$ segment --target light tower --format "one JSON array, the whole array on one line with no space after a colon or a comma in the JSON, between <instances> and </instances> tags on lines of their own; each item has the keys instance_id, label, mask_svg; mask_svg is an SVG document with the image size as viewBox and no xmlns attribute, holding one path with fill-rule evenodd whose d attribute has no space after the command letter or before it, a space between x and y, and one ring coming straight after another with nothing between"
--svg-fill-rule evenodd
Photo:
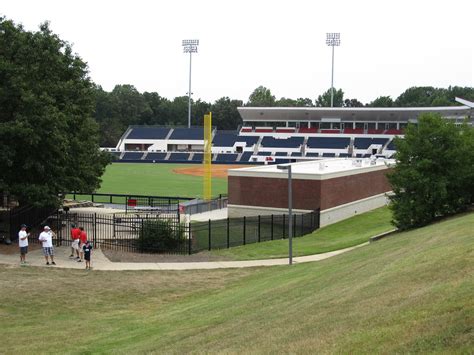
<instances>
[{"instance_id":1,"label":"light tower","mask_svg":"<svg viewBox=\"0 0 474 355\"><path fill-rule=\"evenodd\" d=\"M189 53L189 81L188 102L188 128L192 127L191 126L191 79L192 57L192 53L197 53L198 46L199 44L199 40L182 40L183 52L185 53Z\"/></svg>"},{"instance_id":2,"label":"light tower","mask_svg":"<svg viewBox=\"0 0 474 355\"><path fill-rule=\"evenodd\" d=\"M334 47L336 46L340 46L340 33L326 33L326 43L327 45L332 47L332 66L331 87L331 107L333 107L334 93L333 83L334 71Z\"/></svg>"}]
</instances>

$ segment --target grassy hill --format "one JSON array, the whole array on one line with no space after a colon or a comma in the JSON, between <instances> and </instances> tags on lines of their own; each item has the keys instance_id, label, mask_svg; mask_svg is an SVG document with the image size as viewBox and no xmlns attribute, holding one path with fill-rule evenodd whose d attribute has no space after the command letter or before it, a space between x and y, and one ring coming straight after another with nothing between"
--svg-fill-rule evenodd
<instances>
[{"instance_id":1,"label":"grassy hill","mask_svg":"<svg viewBox=\"0 0 474 355\"><path fill-rule=\"evenodd\" d=\"M244 352L269 353L281 352L308 353L372 353L415 352L470 353L474 346L474 227L474 213L453 218L427 227L393 236L359 249L321 262L279 267L232 270L181 272L90 272L40 268L0 267L0 331L2 335L1 353L74 353L117 352L121 353Z\"/></svg>"}]
</instances>

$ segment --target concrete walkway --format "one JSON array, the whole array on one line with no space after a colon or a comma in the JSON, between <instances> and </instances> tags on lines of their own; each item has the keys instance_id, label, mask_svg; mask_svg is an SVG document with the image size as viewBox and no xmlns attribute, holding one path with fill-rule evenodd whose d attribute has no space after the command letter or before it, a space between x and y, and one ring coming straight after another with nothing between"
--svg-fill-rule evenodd
<instances>
[{"instance_id":1,"label":"concrete walkway","mask_svg":"<svg viewBox=\"0 0 474 355\"><path fill-rule=\"evenodd\" d=\"M256 260L240 261L223 261L201 262L181 262L159 263L112 262L99 250L93 250L92 259L92 268L95 270L114 271L137 270L189 270L212 269L237 268L285 265L289 264L287 258ZM85 263L76 261L69 258L70 251L70 247L60 247L55 249L56 257L55 255L56 266L46 266L41 248L28 253L27 257L28 265L60 268L81 269L85 269ZM344 253L369 244L370 243L366 242L353 247L347 248L325 253L298 257L293 257L294 264L319 261ZM0 264L19 265L19 255L0 255Z\"/></svg>"}]
</instances>

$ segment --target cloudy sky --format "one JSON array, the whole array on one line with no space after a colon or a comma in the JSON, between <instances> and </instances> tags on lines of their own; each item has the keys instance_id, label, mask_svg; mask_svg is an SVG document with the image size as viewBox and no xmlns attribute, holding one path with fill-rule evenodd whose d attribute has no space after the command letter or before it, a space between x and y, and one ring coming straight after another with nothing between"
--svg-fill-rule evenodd
<instances>
[{"instance_id":1,"label":"cloudy sky","mask_svg":"<svg viewBox=\"0 0 474 355\"><path fill-rule=\"evenodd\" d=\"M451 85L474 86L474 32L472 18L474 2L467 0L438 1L410 0L389 1L247 0L152 1L138 0L131 1L1 0L0 14L19 23L29 30L36 30L41 22L50 20L52 30L73 45L74 50L88 63L92 79L109 92L117 84L132 84L140 91L155 91L168 98L187 94L189 57L182 52L181 39L200 39L199 53L193 56L192 90L195 97L211 102L223 96L245 100L258 85L269 87L276 97L308 97L312 99L330 87L331 75L331 49L325 45L326 32L340 32L342 44L335 51L335 87L344 89L345 97L356 98L365 103L381 95L389 95L395 98L408 87L426 85L444 87Z\"/></svg>"}]
</instances>

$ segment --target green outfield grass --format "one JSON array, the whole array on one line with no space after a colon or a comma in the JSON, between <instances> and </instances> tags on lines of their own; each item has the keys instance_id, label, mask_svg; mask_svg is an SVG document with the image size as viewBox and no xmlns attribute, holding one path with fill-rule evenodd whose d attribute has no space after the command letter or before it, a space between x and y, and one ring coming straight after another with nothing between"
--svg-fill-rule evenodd
<instances>
[{"instance_id":1,"label":"green outfield grass","mask_svg":"<svg viewBox=\"0 0 474 355\"><path fill-rule=\"evenodd\" d=\"M332 251L349 247L366 242L373 236L395 229L391 223L392 215L389 207L383 207L372 211L358 215L353 217L322 228L308 235L293 239L293 250L294 256L301 256L322 253ZM269 241L224 249L212 250L210 254L222 256L232 260L242 260L276 258L288 257L288 239L281 239L279 240ZM212 235L215 245L225 245L226 233L226 229L222 227L222 230L214 231ZM201 244L207 245L208 234L206 229L195 233L198 241L202 240ZM242 236L242 228L239 229L233 228L232 232ZM275 235L281 235L281 229L275 230ZM232 235L230 239L235 240L235 235Z\"/></svg>"},{"instance_id":2,"label":"green outfield grass","mask_svg":"<svg viewBox=\"0 0 474 355\"><path fill-rule=\"evenodd\" d=\"M189 167L195 167L198 165L192 164L171 164L125 163L114 163L106 167L105 173L102 178L103 181L100 188L97 192L104 193L149 195L160 196L202 197L202 178L194 176L173 173L173 169ZM227 194L227 178L212 178L213 195Z\"/></svg>"},{"instance_id":3,"label":"green outfield grass","mask_svg":"<svg viewBox=\"0 0 474 355\"><path fill-rule=\"evenodd\" d=\"M320 262L264 268L175 272L104 272L26 267L0 266L0 331L2 335L1 353L12 354L43 353L177 353L427 353L471 353L474 346L474 265L474 213L446 220L421 229L398 234L344 254Z\"/></svg>"}]
</instances>

